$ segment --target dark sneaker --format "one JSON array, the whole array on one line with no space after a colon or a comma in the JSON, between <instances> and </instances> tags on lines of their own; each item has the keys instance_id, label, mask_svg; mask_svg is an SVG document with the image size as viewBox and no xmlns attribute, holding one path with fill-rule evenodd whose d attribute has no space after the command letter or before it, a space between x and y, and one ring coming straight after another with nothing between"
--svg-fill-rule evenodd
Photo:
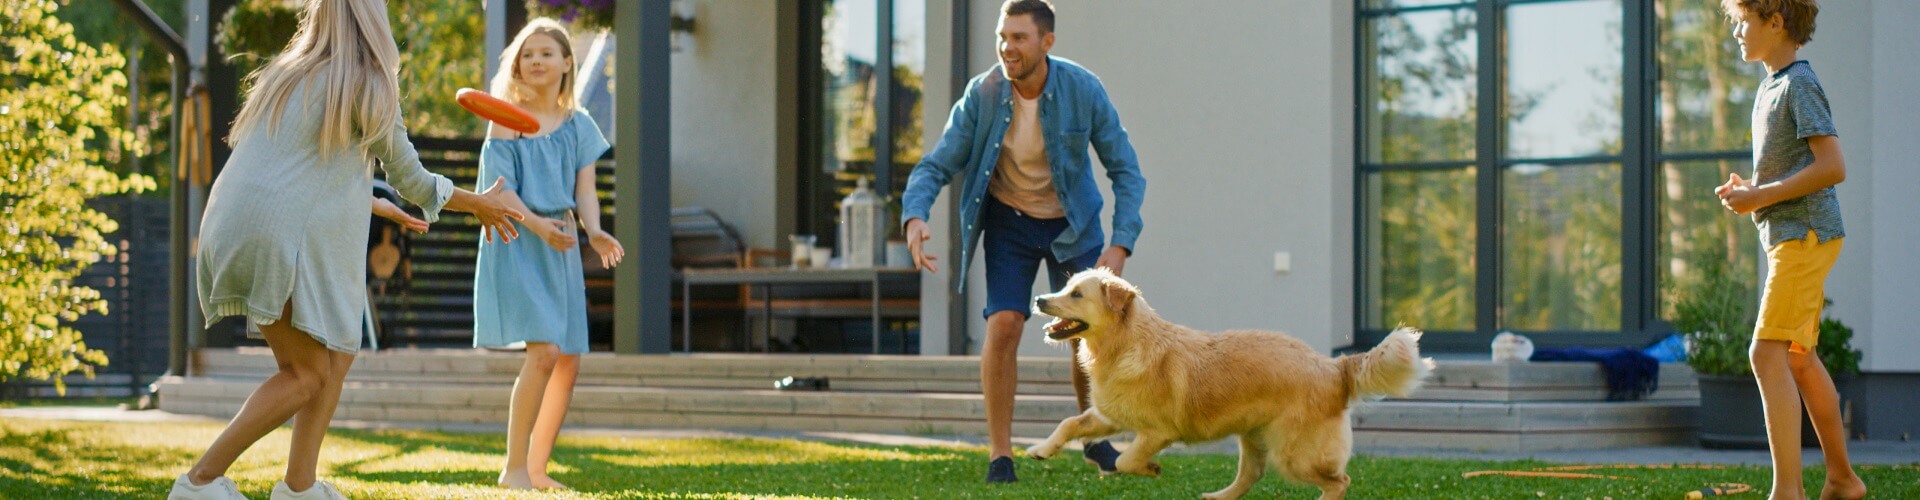
<instances>
[{"instance_id":1,"label":"dark sneaker","mask_svg":"<svg viewBox=\"0 0 1920 500\"><path fill-rule=\"evenodd\" d=\"M990 461L988 473L986 479L986 483L1013 483L1018 481L1015 471L1014 463L1011 457L1003 456Z\"/></svg>"},{"instance_id":2,"label":"dark sneaker","mask_svg":"<svg viewBox=\"0 0 1920 500\"><path fill-rule=\"evenodd\" d=\"M1083 455L1088 463L1096 465L1100 472L1104 474L1109 474L1117 471L1115 463L1120 454L1108 441L1104 440L1084 446Z\"/></svg>"}]
</instances>

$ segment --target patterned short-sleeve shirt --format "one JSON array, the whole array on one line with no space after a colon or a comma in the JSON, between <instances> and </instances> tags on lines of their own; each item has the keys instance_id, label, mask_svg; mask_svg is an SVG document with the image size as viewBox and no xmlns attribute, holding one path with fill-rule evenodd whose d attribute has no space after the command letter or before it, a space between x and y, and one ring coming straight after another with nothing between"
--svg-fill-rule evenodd
<instances>
[{"instance_id":1,"label":"patterned short-sleeve shirt","mask_svg":"<svg viewBox=\"0 0 1920 500\"><path fill-rule=\"evenodd\" d=\"M1798 61L1762 80L1757 93L1753 111L1754 162L1753 183L1762 184L1783 180L1808 167L1815 159L1807 140L1811 137L1837 135L1827 98L1808 62ZM1803 238L1811 230L1824 242L1843 237L1844 233L1836 189L1830 186L1804 196L1783 201L1756 211L1753 216L1763 243L1768 246Z\"/></svg>"}]
</instances>

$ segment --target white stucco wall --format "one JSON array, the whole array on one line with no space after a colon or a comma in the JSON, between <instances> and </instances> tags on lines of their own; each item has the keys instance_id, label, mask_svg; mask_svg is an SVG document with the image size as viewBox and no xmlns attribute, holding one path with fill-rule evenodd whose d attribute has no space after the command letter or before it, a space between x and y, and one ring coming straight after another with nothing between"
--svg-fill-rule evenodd
<instances>
[{"instance_id":1,"label":"white stucco wall","mask_svg":"<svg viewBox=\"0 0 1920 500\"><path fill-rule=\"evenodd\" d=\"M1856 329L1854 345L1864 351L1863 370L1879 372L1920 372L1920 306L1920 247L1920 225L1913 224L1914 213L1920 213L1920 198L1910 192L1920 185L1920 144L1914 137L1920 130L1920 95L1913 94L1914 82L1920 80L1920 54L1911 49L1920 46L1920 35L1910 28L1920 20L1920 3L1896 0L1875 0L1860 2L1823 2L1814 39L1799 55L1814 65L1833 109L1849 177L1839 188L1848 235L1846 247L1826 285L1836 305L1831 314Z\"/></svg>"},{"instance_id":2,"label":"white stucco wall","mask_svg":"<svg viewBox=\"0 0 1920 500\"><path fill-rule=\"evenodd\" d=\"M1142 236L1125 272L1158 311L1175 321L1205 329L1254 328L1285 330L1323 351L1350 343L1351 319L1352 86L1351 5L1344 2L1255 2L1211 3L1203 10L1173 2L1059 0L1058 39L1052 54L1077 61L1102 77L1139 154L1148 184ZM994 64L993 33L999 2L976 0L972 6L973 74ZM1065 355L1065 350L1045 345L1037 319L1030 322L1022 343L1022 355ZM1274 252L1291 253L1293 271L1282 275L1273 271ZM970 313L976 317L985 297L979 286L969 286ZM977 339L982 333L977 321L969 332ZM1046 282L1036 278L1036 294Z\"/></svg>"},{"instance_id":3,"label":"white stucco wall","mask_svg":"<svg viewBox=\"0 0 1920 500\"><path fill-rule=\"evenodd\" d=\"M778 234L779 192L777 161L778 112L777 44L786 42L778 38L778 7L775 3L720 0L693 1L696 30L690 35L680 35L680 49L672 55L672 193L674 206L702 206L713 210L741 232L750 247L785 248L784 236Z\"/></svg>"}]
</instances>

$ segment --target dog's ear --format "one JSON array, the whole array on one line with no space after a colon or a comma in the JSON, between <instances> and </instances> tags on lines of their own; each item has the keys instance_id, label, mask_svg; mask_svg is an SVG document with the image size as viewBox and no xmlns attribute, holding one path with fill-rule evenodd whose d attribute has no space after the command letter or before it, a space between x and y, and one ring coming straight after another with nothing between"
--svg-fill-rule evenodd
<instances>
[{"instance_id":1,"label":"dog's ear","mask_svg":"<svg viewBox=\"0 0 1920 500\"><path fill-rule=\"evenodd\" d=\"M1138 293L1136 289L1127 283L1113 279L1102 280L1103 294L1107 302L1107 308L1115 312L1118 317L1125 318L1130 312L1131 306Z\"/></svg>"}]
</instances>

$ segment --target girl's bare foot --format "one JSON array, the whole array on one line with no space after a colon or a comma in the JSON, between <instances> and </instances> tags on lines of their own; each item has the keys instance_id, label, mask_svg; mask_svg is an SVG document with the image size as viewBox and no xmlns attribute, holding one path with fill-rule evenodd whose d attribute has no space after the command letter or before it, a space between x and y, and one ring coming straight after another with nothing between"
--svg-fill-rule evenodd
<instances>
[{"instance_id":1,"label":"girl's bare foot","mask_svg":"<svg viewBox=\"0 0 1920 500\"><path fill-rule=\"evenodd\" d=\"M510 489L531 489L535 488L526 470L503 470L498 479L497 484L500 487Z\"/></svg>"},{"instance_id":2,"label":"girl's bare foot","mask_svg":"<svg viewBox=\"0 0 1920 500\"><path fill-rule=\"evenodd\" d=\"M1828 477L1819 497L1822 500L1857 500L1865 497L1867 490L1862 480L1856 475L1850 473L1840 477L1832 476Z\"/></svg>"},{"instance_id":3,"label":"girl's bare foot","mask_svg":"<svg viewBox=\"0 0 1920 500\"><path fill-rule=\"evenodd\" d=\"M533 488L542 490L551 489L567 490L571 488L566 485L559 482L543 474L536 477L532 477L530 482Z\"/></svg>"}]
</instances>

